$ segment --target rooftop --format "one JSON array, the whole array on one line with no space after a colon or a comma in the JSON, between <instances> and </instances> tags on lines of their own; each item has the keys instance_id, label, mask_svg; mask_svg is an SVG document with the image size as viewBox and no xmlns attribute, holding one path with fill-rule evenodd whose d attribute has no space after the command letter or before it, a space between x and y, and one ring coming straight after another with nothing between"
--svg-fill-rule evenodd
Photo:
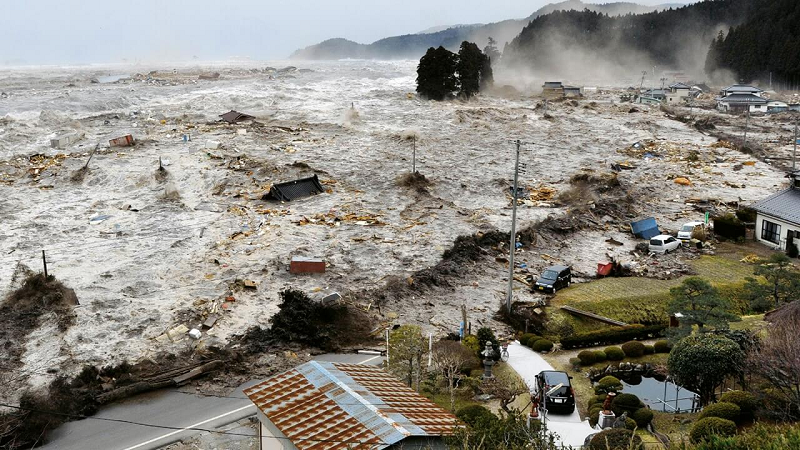
<instances>
[{"instance_id":1,"label":"rooftop","mask_svg":"<svg viewBox=\"0 0 800 450\"><path fill-rule=\"evenodd\" d=\"M789 222L800 225L800 189L795 189L789 188L768 197L755 203L752 208L758 212Z\"/></svg>"},{"instance_id":2,"label":"rooftop","mask_svg":"<svg viewBox=\"0 0 800 450\"><path fill-rule=\"evenodd\" d=\"M326 450L358 448L383 449L412 436L431 437L451 434L458 425L456 417L420 395L378 367L372 366L312 361L275 376L243 391L268 419L300 450L316 448L324 441Z\"/></svg>"},{"instance_id":3,"label":"rooftop","mask_svg":"<svg viewBox=\"0 0 800 450\"><path fill-rule=\"evenodd\" d=\"M718 99L721 102L729 103L750 104L766 104L768 100L753 94L730 94L726 96Z\"/></svg>"},{"instance_id":4,"label":"rooftop","mask_svg":"<svg viewBox=\"0 0 800 450\"><path fill-rule=\"evenodd\" d=\"M763 92L763 90L759 88L753 86L747 85L735 84L723 89L723 91L734 92Z\"/></svg>"}]
</instances>

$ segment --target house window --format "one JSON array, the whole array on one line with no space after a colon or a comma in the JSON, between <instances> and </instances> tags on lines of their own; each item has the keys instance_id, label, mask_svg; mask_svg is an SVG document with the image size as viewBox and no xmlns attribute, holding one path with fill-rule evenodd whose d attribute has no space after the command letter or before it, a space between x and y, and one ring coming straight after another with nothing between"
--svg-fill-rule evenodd
<instances>
[{"instance_id":1,"label":"house window","mask_svg":"<svg viewBox=\"0 0 800 450\"><path fill-rule=\"evenodd\" d=\"M777 244L781 243L780 242L781 227L777 224L763 219L762 224L762 232L761 236L762 240L765 240Z\"/></svg>"}]
</instances>

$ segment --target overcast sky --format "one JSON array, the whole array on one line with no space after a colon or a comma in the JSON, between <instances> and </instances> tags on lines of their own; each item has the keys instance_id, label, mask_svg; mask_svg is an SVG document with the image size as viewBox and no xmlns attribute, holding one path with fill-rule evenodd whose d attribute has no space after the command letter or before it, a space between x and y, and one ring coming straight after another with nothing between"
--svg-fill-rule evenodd
<instances>
[{"instance_id":1,"label":"overcast sky","mask_svg":"<svg viewBox=\"0 0 800 450\"><path fill-rule=\"evenodd\" d=\"M367 44L383 37L417 32L434 26L467 23L482 23L525 17L550 1L543 0L218 0L0 0L0 64L46 64L164 60L187 60L195 56L203 60L222 59L234 56L246 56L256 59L285 59L293 50L334 37L342 37ZM665 4L671 0L638 0L637 4ZM591 2L606 3L613 0Z\"/></svg>"}]
</instances>

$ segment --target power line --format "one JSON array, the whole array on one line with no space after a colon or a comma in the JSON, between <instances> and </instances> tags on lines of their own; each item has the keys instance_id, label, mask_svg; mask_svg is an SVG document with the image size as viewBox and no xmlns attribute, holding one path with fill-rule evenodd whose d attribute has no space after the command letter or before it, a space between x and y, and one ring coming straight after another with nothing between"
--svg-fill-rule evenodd
<instances>
[{"instance_id":1,"label":"power line","mask_svg":"<svg viewBox=\"0 0 800 450\"><path fill-rule=\"evenodd\" d=\"M195 427L178 427L165 425L151 424L122 419L116 419L103 417L89 416L56 412L23 407L16 405L11 405L0 402L0 406L6 407L22 411L42 413L82 420L87 419L104 421L134 425L176 431L199 431L234 436L257 437L251 434L217 430ZM386 445L386 443L381 441L376 443L372 443L361 441L335 440L304 438L294 438L270 436L261 435L260 437L269 439L286 440L291 442L304 441L308 442L331 443L369 445Z\"/></svg>"}]
</instances>

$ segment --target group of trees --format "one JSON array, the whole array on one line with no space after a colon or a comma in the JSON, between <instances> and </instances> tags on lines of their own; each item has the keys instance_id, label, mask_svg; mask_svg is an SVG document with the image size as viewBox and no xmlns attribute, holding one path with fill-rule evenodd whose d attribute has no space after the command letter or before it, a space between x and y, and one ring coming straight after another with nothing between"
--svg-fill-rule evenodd
<instances>
[{"instance_id":1,"label":"group of trees","mask_svg":"<svg viewBox=\"0 0 800 450\"><path fill-rule=\"evenodd\" d=\"M473 96L493 83L493 75L490 57L479 49L476 44L465 41L461 44L458 55L441 46L437 48L431 47L420 60L417 71L417 92L421 95L433 100L443 100L457 93L467 98ZM491 42L487 49L497 51Z\"/></svg>"},{"instance_id":2,"label":"group of trees","mask_svg":"<svg viewBox=\"0 0 800 450\"><path fill-rule=\"evenodd\" d=\"M795 0L763 0L753 12L750 19L741 25L732 27L726 35L721 31L711 44L706 61L706 72L711 73L718 69L732 70L740 80L767 80L771 72L775 81L796 86L800 83L800 35L797 31L797 25L800 20L800 3Z\"/></svg>"}]
</instances>

